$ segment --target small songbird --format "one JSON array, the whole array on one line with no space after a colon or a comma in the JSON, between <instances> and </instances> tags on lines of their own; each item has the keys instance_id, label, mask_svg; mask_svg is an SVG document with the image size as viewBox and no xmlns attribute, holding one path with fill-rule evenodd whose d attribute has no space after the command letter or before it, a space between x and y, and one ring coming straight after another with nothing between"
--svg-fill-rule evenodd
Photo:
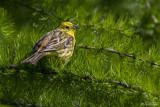
<instances>
[{"instance_id":1,"label":"small songbird","mask_svg":"<svg viewBox=\"0 0 160 107\"><path fill-rule=\"evenodd\" d=\"M32 64L36 64L43 56L51 56L59 58L65 61L69 59L72 55L74 51L75 42L75 38L74 33L75 31L78 27L74 25L70 22L63 22L54 30L50 31L43 36L34 44L33 49L35 51L38 46L38 51L26 59L21 62L21 64L29 62Z\"/></svg>"}]
</instances>

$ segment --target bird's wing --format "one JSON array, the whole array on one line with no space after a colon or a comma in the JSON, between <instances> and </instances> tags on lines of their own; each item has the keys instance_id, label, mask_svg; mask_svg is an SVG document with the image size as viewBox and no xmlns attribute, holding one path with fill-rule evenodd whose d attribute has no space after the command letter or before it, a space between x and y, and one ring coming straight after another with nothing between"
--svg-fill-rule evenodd
<instances>
[{"instance_id":1,"label":"bird's wing","mask_svg":"<svg viewBox=\"0 0 160 107\"><path fill-rule=\"evenodd\" d=\"M37 46L39 49L41 47L42 49L44 45L49 41L51 41L49 40L54 38L62 32L58 30L53 30L51 31L50 31L40 38L33 46L32 50L36 50Z\"/></svg>"},{"instance_id":2,"label":"bird's wing","mask_svg":"<svg viewBox=\"0 0 160 107\"><path fill-rule=\"evenodd\" d=\"M73 37L65 33L63 33L59 36L54 38L51 38L49 42L47 43L46 44L39 52L45 52L54 51L67 48L72 47L73 41L72 43Z\"/></svg>"}]
</instances>

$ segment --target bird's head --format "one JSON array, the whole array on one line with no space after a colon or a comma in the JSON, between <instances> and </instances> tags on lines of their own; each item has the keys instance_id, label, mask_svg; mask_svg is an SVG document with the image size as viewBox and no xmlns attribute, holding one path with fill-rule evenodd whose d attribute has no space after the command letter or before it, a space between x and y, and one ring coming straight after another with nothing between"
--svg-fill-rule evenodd
<instances>
[{"instance_id":1,"label":"bird's head","mask_svg":"<svg viewBox=\"0 0 160 107\"><path fill-rule=\"evenodd\" d=\"M70 22L62 22L58 27L59 30L63 31L72 36L74 36L74 33L75 31L78 27L73 24Z\"/></svg>"}]
</instances>

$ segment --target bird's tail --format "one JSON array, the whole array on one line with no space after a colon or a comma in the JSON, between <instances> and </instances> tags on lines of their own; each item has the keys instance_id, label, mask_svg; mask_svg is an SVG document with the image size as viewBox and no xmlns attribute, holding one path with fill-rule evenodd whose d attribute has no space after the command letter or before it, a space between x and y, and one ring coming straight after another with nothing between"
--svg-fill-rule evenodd
<instances>
[{"instance_id":1,"label":"bird's tail","mask_svg":"<svg viewBox=\"0 0 160 107\"><path fill-rule=\"evenodd\" d=\"M34 65L35 64L46 54L44 53L39 53L37 52L35 53L26 59L21 62L21 64L23 64L29 62Z\"/></svg>"}]
</instances>

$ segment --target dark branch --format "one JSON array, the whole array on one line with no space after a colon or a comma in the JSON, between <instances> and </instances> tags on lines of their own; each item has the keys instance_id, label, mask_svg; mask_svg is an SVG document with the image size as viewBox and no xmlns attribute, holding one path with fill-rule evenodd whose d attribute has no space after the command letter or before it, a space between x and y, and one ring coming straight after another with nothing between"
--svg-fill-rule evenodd
<instances>
[{"instance_id":1,"label":"dark branch","mask_svg":"<svg viewBox=\"0 0 160 107\"><path fill-rule=\"evenodd\" d=\"M10 65L6 67L0 66L0 70L4 71L6 69L14 69L19 71L20 70L26 70L27 71L32 70L30 71L34 70L43 74L50 75L55 75L59 74L59 73L50 69L46 69L34 68L34 69L27 67L27 68L22 65L17 66L19 65Z\"/></svg>"},{"instance_id":2,"label":"dark branch","mask_svg":"<svg viewBox=\"0 0 160 107\"><path fill-rule=\"evenodd\" d=\"M0 99L0 103L14 106L18 106L29 107L42 107L42 106L30 104L23 102L10 101L2 99Z\"/></svg>"},{"instance_id":3,"label":"dark branch","mask_svg":"<svg viewBox=\"0 0 160 107\"><path fill-rule=\"evenodd\" d=\"M150 94L151 95L157 97L159 97L159 95L153 94L145 91L141 89L139 88L141 87L138 87L132 86L126 83L112 80L105 79L101 80L96 78L92 76L86 76L82 77L78 75L72 74L73 75L76 77L86 80L96 81L94 82L99 83L108 83L120 86L124 87L122 88L131 89L137 91L138 91ZM56 75L60 73L54 71L53 73L53 71L49 72L48 71L46 72L47 71L42 71L38 70L37 72L38 72L49 75ZM15 69L20 70L24 70L26 69L21 67L19 68L18 66L14 65L11 65L7 68L5 69ZM21 104L29 105L33 105L31 104L23 103L15 102L11 102L11 104L16 104L23 105ZM7 102L5 100L1 99L0 98L0 102ZM114 53L117 51L110 51ZM40 107L36 105L35 105L34 107Z\"/></svg>"},{"instance_id":4,"label":"dark branch","mask_svg":"<svg viewBox=\"0 0 160 107\"><path fill-rule=\"evenodd\" d=\"M151 64L151 65L160 66L158 63L152 62L153 61L143 59L139 57L137 57L133 55L126 53L121 53L117 51L113 50L110 50L102 48L99 49L95 47L84 46L80 46L78 45L75 47L86 49L100 50L106 51L112 53L118 54L119 55L123 55L127 57L129 57L135 60L136 59L143 61L144 61Z\"/></svg>"},{"instance_id":5,"label":"dark branch","mask_svg":"<svg viewBox=\"0 0 160 107\"><path fill-rule=\"evenodd\" d=\"M96 77L87 76L81 77L77 75L73 74L71 75L73 75L80 78L84 79L85 80L89 80L87 79L92 80L94 79L96 82L98 80L99 83L115 83L113 84L121 86L125 88L130 88L131 89L140 91L140 88L130 86L126 83L116 81L112 80L113 81L109 80L104 80L101 82L102 81L95 78ZM60 73L53 71L55 72L42 71L38 69L37 68L37 72L38 72L49 75L55 75ZM11 65L6 68L7 69L12 69L21 70L25 70L25 68L14 65ZM114 54L114 51L113 52Z\"/></svg>"},{"instance_id":6,"label":"dark branch","mask_svg":"<svg viewBox=\"0 0 160 107\"><path fill-rule=\"evenodd\" d=\"M35 8L23 3L20 3L20 5L27 8L39 13L45 15L51 16L57 18L59 20L63 21L65 20L61 18L52 13L52 14L38 8Z\"/></svg>"},{"instance_id":7,"label":"dark branch","mask_svg":"<svg viewBox=\"0 0 160 107\"><path fill-rule=\"evenodd\" d=\"M20 5L27 8L39 13L45 15L52 16L60 20L65 21L65 20L52 13L52 14L41 9L32 7L26 4L22 3L20 3ZM117 31L121 33L123 33L123 30L121 29L115 29L101 26L92 25L82 24L84 26L89 26L93 28L101 28L107 30L112 30ZM126 36L128 36L127 34Z\"/></svg>"},{"instance_id":8,"label":"dark branch","mask_svg":"<svg viewBox=\"0 0 160 107\"><path fill-rule=\"evenodd\" d=\"M92 23L91 25L85 24L81 24L84 26L88 26L94 28L101 28L107 30L113 30L121 32L123 32L123 30L121 29L115 29L106 27L94 25Z\"/></svg>"},{"instance_id":9,"label":"dark branch","mask_svg":"<svg viewBox=\"0 0 160 107\"><path fill-rule=\"evenodd\" d=\"M109 82L113 83L120 86L125 87L123 88L128 88L139 91L143 91L139 88L141 87L135 87L127 84L127 83L111 80L113 81L109 80Z\"/></svg>"},{"instance_id":10,"label":"dark branch","mask_svg":"<svg viewBox=\"0 0 160 107\"><path fill-rule=\"evenodd\" d=\"M20 68L18 66L14 65L9 65L7 69L14 69L19 70Z\"/></svg>"}]
</instances>

